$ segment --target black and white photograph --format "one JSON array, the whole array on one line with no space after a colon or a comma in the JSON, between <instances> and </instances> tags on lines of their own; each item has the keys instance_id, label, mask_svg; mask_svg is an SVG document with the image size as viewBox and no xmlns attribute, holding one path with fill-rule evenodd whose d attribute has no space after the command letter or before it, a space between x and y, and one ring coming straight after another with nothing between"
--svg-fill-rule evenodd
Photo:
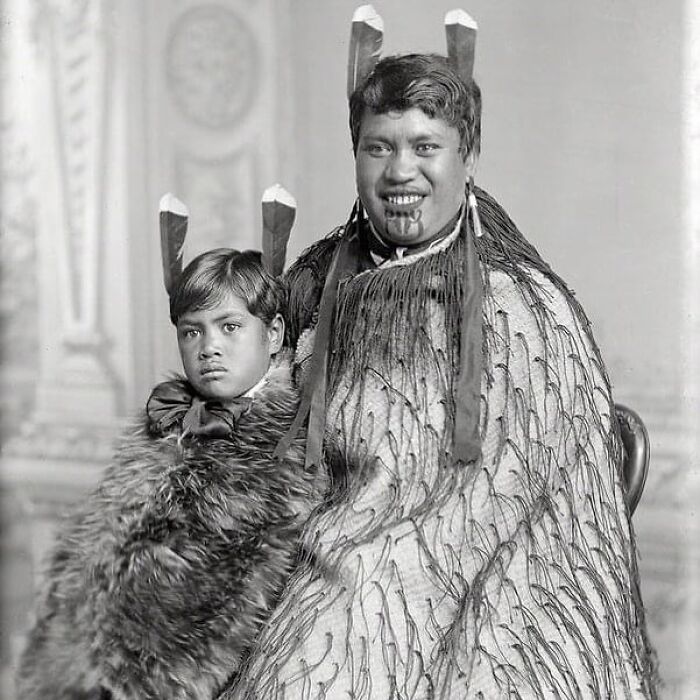
<instances>
[{"instance_id":1,"label":"black and white photograph","mask_svg":"<svg viewBox=\"0 0 700 700\"><path fill-rule=\"evenodd\" d=\"M468 0L432 0L0 0L0 700L694 700L700 697L700 63L700 0Z\"/></svg>"}]
</instances>

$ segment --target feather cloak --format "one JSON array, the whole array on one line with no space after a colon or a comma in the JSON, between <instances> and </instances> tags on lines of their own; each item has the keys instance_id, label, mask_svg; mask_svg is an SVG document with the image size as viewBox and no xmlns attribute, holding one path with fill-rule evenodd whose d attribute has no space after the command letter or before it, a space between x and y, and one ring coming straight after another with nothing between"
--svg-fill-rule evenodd
<instances>
[{"instance_id":1,"label":"feather cloak","mask_svg":"<svg viewBox=\"0 0 700 700\"><path fill-rule=\"evenodd\" d=\"M303 442L297 438L283 461L272 461L273 450L295 415L299 399L291 381L288 360L274 365L230 439L181 438L178 431L157 439L148 434L145 420L123 439L115 458L94 493L64 522L51 556L36 615L20 665L17 682L19 700L98 698L102 696L133 700L150 698L211 699L243 658L285 582L298 554L298 531L325 491L323 476L304 471Z\"/></svg>"},{"instance_id":2,"label":"feather cloak","mask_svg":"<svg viewBox=\"0 0 700 700\"><path fill-rule=\"evenodd\" d=\"M343 227L308 250L290 270L290 330L303 376L313 339L316 309L332 254L343 236L360 237L358 252L340 285L329 354L325 451L334 479L329 507L311 516L302 539L314 556L295 572L237 679L220 697L224 700L320 700L330 698L411 700L656 698L653 654L648 643L639 587L634 540L619 473L620 444L606 372L583 311L563 282L552 272L491 197L477 191L484 235L477 243L484 286L481 417L482 457L475 465L459 468L450 460L463 288L464 241L460 238L432 251L375 267L362 257L361 228Z\"/></svg>"}]
</instances>

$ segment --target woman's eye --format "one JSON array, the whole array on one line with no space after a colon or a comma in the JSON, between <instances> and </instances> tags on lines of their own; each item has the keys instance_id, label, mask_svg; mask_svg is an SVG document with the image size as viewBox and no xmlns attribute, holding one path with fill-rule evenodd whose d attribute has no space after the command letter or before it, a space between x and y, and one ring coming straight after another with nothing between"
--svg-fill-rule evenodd
<instances>
[{"instance_id":1,"label":"woman's eye","mask_svg":"<svg viewBox=\"0 0 700 700\"><path fill-rule=\"evenodd\" d=\"M228 333L232 333L236 331L239 326L238 324L232 323L224 323L223 328L224 332Z\"/></svg>"},{"instance_id":2,"label":"woman's eye","mask_svg":"<svg viewBox=\"0 0 700 700\"><path fill-rule=\"evenodd\" d=\"M417 152L421 154L429 154L439 149L439 145L435 143L426 142L428 143L422 143L417 146Z\"/></svg>"},{"instance_id":3,"label":"woman's eye","mask_svg":"<svg viewBox=\"0 0 700 700\"><path fill-rule=\"evenodd\" d=\"M374 156L380 156L388 153L388 148L386 145L378 143L371 143L365 145L363 150L368 154Z\"/></svg>"}]
</instances>

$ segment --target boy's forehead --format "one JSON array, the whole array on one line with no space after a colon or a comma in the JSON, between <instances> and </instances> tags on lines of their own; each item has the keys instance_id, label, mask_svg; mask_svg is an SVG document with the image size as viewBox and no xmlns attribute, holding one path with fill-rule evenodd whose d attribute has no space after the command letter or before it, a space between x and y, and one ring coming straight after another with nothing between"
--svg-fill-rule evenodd
<instances>
[{"instance_id":1,"label":"boy's forehead","mask_svg":"<svg viewBox=\"0 0 700 700\"><path fill-rule=\"evenodd\" d=\"M236 294L229 291L218 298L211 300L202 307L188 310L178 317L178 324L183 323L192 323L210 320L217 318L233 316L240 317L250 316L246 301Z\"/></svg>"}]
</instances>

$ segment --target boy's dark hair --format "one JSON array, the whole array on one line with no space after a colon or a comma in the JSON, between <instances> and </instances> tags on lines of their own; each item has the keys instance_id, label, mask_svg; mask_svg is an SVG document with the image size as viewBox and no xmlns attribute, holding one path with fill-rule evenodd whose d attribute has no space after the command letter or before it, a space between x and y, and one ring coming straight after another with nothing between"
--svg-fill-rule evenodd
<instances>
[{"instance_id":1,"label":"boy's dark hair","mask_svg":"<svg viewBox=\"0 0 700 700\"><path fill-rule=\"evenodd\" d=\"M249 312L262 320L265 324L269 324L277 314L285 315L286 297L286 289L282 280L269 274L263 266L260 252L252 250L240 251L227 248L220 248L205 252L192 260L185 269L176 284L170 297L170 321L176 326L180 317L188 312L212 308L222 301L227 294L232 293L241 298L245 303Z\"/></svg>"},{"instance_id":2,"label":"boy's dark hair","mask_svg":"<svg viewBox=\"0 0 700 700\"><path fill-rule=\"evenodd\" d=\"M349 120L354 154L357 150L362 119L366 108L378 114L394 111L403 112L412 108L419 108L430 118L441 118L449 125L457 128L460 135L460 146L465 157L472 153L479 155L481 132L481 90L473 79L467 85L449 64L445 57L435 54L406 54L381 59L366 80L351 95Z\"/></svg>"}]
</instances>

